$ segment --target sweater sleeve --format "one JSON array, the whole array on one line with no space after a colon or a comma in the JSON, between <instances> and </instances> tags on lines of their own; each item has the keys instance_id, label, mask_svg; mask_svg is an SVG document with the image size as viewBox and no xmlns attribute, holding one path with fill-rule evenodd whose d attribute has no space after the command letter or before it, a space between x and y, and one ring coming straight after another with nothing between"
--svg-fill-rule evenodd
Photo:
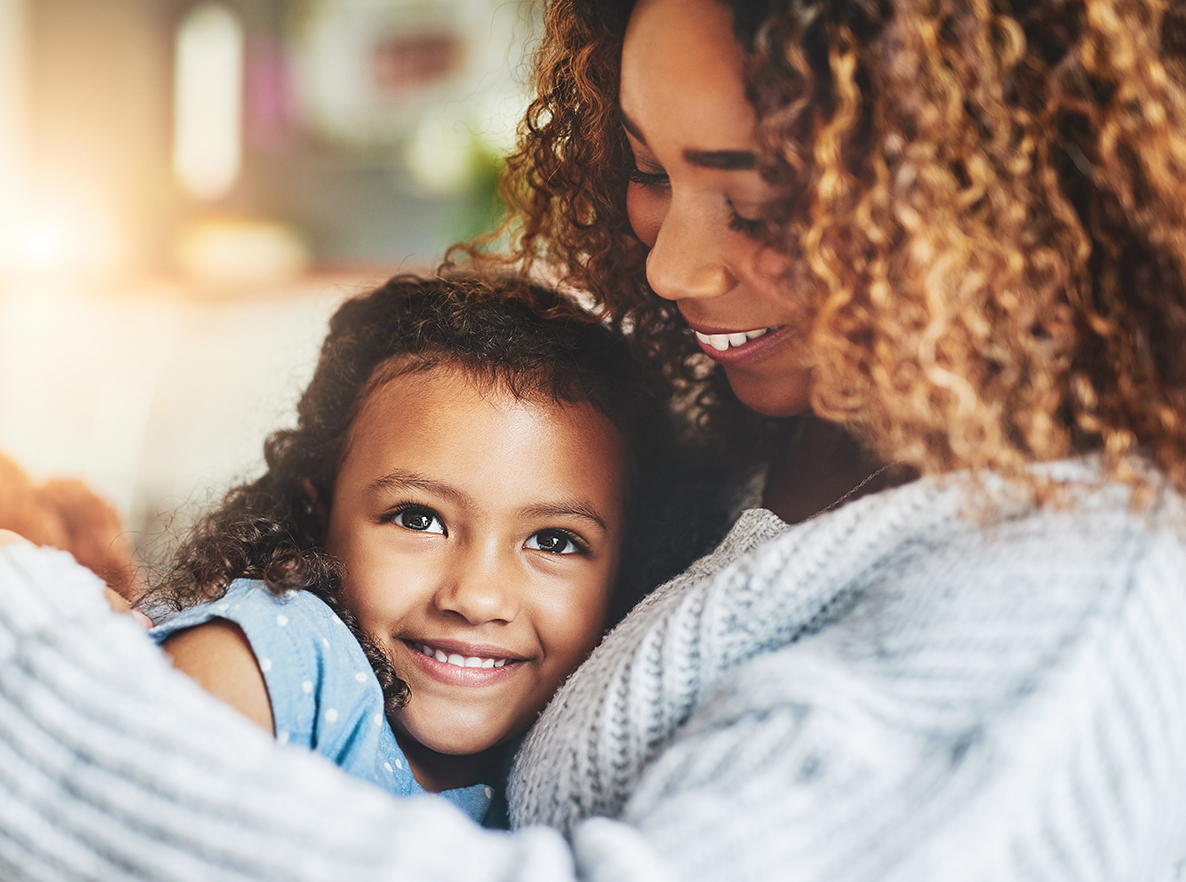
<instances>
[{"instance_id":1,"label":"sweater sleeve","mask_svg":"<svg viewBox=\"0 0 1186 882\"><path fill-rule=\"evenodd\" d=\"M1186 864L1186 657L1186 550L1179 539L1163 534L1094 539L1101 553L1084 546L1055 551L1046 535L999 542L995 567L968 567L986 548L947 541L942 554L903 554L898 574L890 561L834 627L749 660L725 675L647 763L618 816L650 859L681 880L782 878L815 882L941 882L1166 882ZM573 827L573 839L590 867L612 863L611 821L585 818ZM894 599L897 585L914 589ZM959 599L945 609L943 596Z\"/></svg>"},{"instance_id":2,"label":"sweater sleeve","mask_svg":"<svg viewBox=\"0 0 1186 882\"><path fill-rule=\"evenodd\" d=\"M101 582L64 553L30 546L0 547L0 878L7 880L405 880L562 880L574 877L571 851L557 832L540 827L511 835L480 829L447 801L427 796L395 801L369 785L351 779L322 757L278 744L174 670L137 625L111 612L103 599Z\"/></svg>"},{"instance_id":3,"label":"sweater sleeve","mask_svg":"<svg viewBox=\"0 0 1186 882\"><path fill-rule=\"evenodd\" d=\"M551 703L521 753L511 790L518 823L552 823L570 832L579 867L595 878L631 878L614 865L660 866L677 880L801 880L805 882L1170 882L1186 864L1186 548L1181 510L1152 527L1153 512L1133 513L1123 488L1107 493L1093 487L1079 508L1008 511L991 524L965 518L962 492L936 493L921 482L785 531L727 565L657 594L613 633Z\"/></svg>"}]
</instances>

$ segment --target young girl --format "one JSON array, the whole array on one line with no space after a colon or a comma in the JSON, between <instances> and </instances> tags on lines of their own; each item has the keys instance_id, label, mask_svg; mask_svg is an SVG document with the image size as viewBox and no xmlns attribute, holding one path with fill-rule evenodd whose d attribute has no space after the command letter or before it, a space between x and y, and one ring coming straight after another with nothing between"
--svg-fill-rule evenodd
<instances>
[{"instance_id":1,"label":"young girl","mask_svg":"<svg viewBox=\"0 0 1186 882\"><path fill-rule=\"evenodd\" d=\"M181 670L286 743L304 746L394 793L440 792L477 820L497 823L502 812L489 812L506 750L599 640L609 620L629 607L637 588L678 571L691 558L641 541L626 544L627 525L658 527L660 488L672 486L674 444L663 406L645 395L623 342L568 301L537 287L514 293L493 282L397 277L377 290L347 302L333 318L314 377L299 404L298 428L276 432L266 443L267 473L231 491L221 507L199 523L154 598L183 611L151 632Z\"/></svg>"}]
</instances>

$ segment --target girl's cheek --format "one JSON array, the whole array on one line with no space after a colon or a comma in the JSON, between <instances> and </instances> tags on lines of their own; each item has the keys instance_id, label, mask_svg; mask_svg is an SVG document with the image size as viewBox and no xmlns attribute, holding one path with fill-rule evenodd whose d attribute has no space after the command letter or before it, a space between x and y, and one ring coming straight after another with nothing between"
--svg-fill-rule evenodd
<instances>
[{"instance_id":1,"label":"girl's cheek","mask_svg":"<svg viewBox=\"0 0 1186 882\"><path fill-rule=\"evenodd\" d=\"M655 243L666 212L666 197L652 192L642 185L630 182L627 191L626 202L627 214L633 231L643 243L649 247L653 247Z\"/></svg>"}]
</instances>

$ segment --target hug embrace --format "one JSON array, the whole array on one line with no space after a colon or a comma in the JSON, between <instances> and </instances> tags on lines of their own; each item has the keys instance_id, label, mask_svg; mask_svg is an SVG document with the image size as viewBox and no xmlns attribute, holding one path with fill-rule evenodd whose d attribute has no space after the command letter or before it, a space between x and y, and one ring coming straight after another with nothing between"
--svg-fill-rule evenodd
<instances>
[{"instance_id":1,"label":"hug embrace","mask_svg":"<svg viewBox=\"0 0 1186 882\"><path fill-rule=\"evenodd\" d=\"M306 392L297 428L271 437L267 476L235 492L182 553L165 594L183 619L161 639L186 678L127 616L112 615L97 579L63 553L14 542L0 548L0 876L17 879L896 880L1173 880L1186 868L1186 149L1186 13L1169 0L732 0L548 0L530 107L505 176L511 251L467 272L426 283L453 315L511 316L541 346L539 359L493 360L426 309L421 330L377 311L349 333L375 329L373 350L332 349L361 303L398 302L421 283L402 279L341 308L318 367L348 367L334 396ZM263 655L287 604L309 600L308 643L340 629L346 660L316 663L369 690L360 709L300 703L323 686ZM346 718L370 743L358 768L322 735ZM604 318L528 281L539 277L579 292ZM248 595L268 612L235 619L229 607ZM409 772L386 792L373 784L397 761ZM487 824L505 785L506 832Z\"/></svg>"}]
</instances>

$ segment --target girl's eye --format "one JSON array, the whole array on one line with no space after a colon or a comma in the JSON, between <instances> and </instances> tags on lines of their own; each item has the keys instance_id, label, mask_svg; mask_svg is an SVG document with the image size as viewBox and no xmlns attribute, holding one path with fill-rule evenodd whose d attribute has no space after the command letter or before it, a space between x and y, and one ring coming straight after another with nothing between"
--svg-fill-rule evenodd
<instances>
[{"instance_id":1,"label":"girl's eye","mask_svg":"<svg viewBox=\"0 0 1186 882\"><path fill-rule=\"evenodd\" d=\"M435 512L428 508L413 506L400 509L389 516L390 522L407 529L422 532L447 535L443 522Z\"/></svg>"},{"instance_id":2,"label":"girl's eye","mask_svg":"<svg viewBox=\"0 0 1186 882\"><path fill-rule=\"evenodd\" d=\"M762 220L747 218L740 215L730 202L729 204L730 218L728 225L730 230L741 233L752 238L758 238L762 230Z\"/></svg>"},{"instance_id":3,"label":"girl's eye","mask_svg":"<svg viewBox=\"0 0 1186 882\"><path fill-rule=\"evenodd\" d=\"M668 175L663 172L647 172L642 170L635 165L631 170L629 174L629 182L645 187L660 187L668 185L669 181Z\"/></svg>"},{"instance_id":4,"label":"girl's eye","mask_svg":"<svg viewBox=\"0 0 1186 882\"><path fill-rule=\"evenodd\" d=\"M526 543L527 548L555 554L582 554L587 553L587 548L572 535L562 530L551 529L541 531L531 536Z\"/></svg>"}]
</instances>

